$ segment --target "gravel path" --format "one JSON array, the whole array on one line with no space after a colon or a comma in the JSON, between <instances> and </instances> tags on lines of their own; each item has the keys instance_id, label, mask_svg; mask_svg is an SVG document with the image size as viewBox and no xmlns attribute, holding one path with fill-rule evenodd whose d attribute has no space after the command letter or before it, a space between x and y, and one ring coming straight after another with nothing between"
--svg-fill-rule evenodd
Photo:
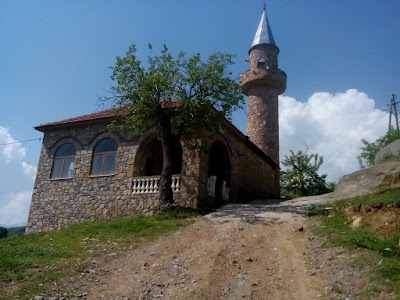
<instances>
[{"instance_id":1,"label":"gravel path","mask_svg":"<svg viewBox=\"0 0 400 300\"><path fill-rule=\"evenodd\" d=\"M181 229L176 233L140 247L105 259L101 263L93 262L93 269L86 270L80 277L73 280L64 288L73 290L74 299L186 299L276 299L280 300L301 299L355 299L354 295L367 285L364 274L366 270L357 270L349 264L354 255L339 248L325 248L320 246L324 243L312 235L310 227L314 226L306 216L310 206L332 200L330 195L322 197L311 197L282 202L277 200L255 201L250 204L229 204L210 214L199 218L194 225Z\"/></svg>"}]
</instances>

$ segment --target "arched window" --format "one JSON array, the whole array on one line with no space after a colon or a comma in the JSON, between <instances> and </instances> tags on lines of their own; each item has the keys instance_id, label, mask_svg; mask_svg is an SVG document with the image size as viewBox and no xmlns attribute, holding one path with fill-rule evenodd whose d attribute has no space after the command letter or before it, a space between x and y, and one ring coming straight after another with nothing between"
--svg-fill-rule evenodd
<instances>
[{"instance_id":1,"label":"arched window","mask_svg":"<svg viewBox=\"0 0 400 300\"><path fill-rule=\"evenodd\" d=\"M266 67L266 59L264 58L260 58L258 62L258 67Z\"/></svg>"},{"instance_id":2,"label":"arched window","mask_svg":"<svg viewBox=\"0 0 400 300\"><path fill-rule=\"evenodd\" d=\"M106 175L113 174L115 169L116 153L118 147L116 142L110 138L105 138L96 144L93 151L93 158L91 172L92 175Z\"/></svg>"},{"instance_id":3,"label":"arched window","mask_svg":"<svg viewBox=\"0 0 400 300\"><path fill-rule=\"evenodd\" d=\"M58 148L54 155L53 166L51 176L52 179L61 178L68 178L72 177L72 174L74 167L76 150L73 144L69 143L65 143Z\"/></svg>"}]
</instances>

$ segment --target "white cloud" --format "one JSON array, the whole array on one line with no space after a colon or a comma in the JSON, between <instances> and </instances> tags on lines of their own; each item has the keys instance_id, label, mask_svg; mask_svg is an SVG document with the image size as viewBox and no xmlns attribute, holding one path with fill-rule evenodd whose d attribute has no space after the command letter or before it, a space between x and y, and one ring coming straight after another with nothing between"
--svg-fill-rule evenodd
<instances>
[{"instance_id":1,"label":"white cloud","mask_svg":"<svg viewBox=\"0 0 400 300\"><path fill-rule=\"evenodd\" d=\"M21 143L18 142L14 139L6 128L0 126L0 144L2 144L1 154L5 159L6 163L8 163L14 160L19 160L23 159L26 155L26 149L21 146Z\"/></svg>"},{"instance_id":2,"label":"white cloud","mask_svg":"<svg viewBox=\"0 0 400 300\"><path fill-rule=\"evenodd\" d=\"M26 161L27 149L23 147L21 143L14 139L8 129L0 126L0 213L0 224L10 226L17 224L24 224L27 220L33 183L36 173L36 167L30 164Z\"/></svg>"},{"instance_id":3,"label":"white cloud","mask_svg":"<svg viewBox=\"0 0 400 300\"><path fill-rule=\"evenodd\" d=\"M37 168L37 167L28 164L24 161L21 162L22 169L23 167L24 173L28 176L29 176L33 179L35 179Z\"/></svg>"},{"instance_id":4,"label":"white cloud","mask_svg":"<svg viewBox=\"0 0 400 300\"><path fill-rule=\"evenodd\" d=\"M280 126L280 146L281 160L289 154L289 150L306 150L310 153L317 153L324 156L324 163L321 169L321 173L327 173L329 181L337 181L339 177L360 169L356 157L360 152L361 141L362 137L372 142L384 134L387 127L387 120L386 113L376 108L374 100L369 98L366 94L355 89L350 89L343 93L332 94L325 92L314 93L306 102L300 102L291 97L280 96L279 118Z\"/></svg>"},{"instance_id":5,"label":"white cloud","mask_svg":"<svg viewBox=\"0 0 400 300\"><path fill-rule=\"evenodd\" d=\"M2 195L3 199L0 199L0 225L7 226L20 226L26 224L30 206L31 197L32 193L24 191L24 192L9 193Z\"/></svg>"}]
</instances>

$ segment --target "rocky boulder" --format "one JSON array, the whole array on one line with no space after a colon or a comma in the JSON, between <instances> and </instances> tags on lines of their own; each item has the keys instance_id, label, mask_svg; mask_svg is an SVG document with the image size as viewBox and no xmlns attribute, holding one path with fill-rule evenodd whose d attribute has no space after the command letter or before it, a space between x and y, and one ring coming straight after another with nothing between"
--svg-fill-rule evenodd
<instances>
[{"instance_id":1,"label":"rocky boulder","mask_svg":"<svg viewBox=\"0 0 400 300\"><path fill-rule=\"evenodd\" d=\"M377 164L382 162L390 158L397 157L399 157L400 155L400 140L397 140L387 145L380 150L375 157L374 163Z\"/></svg>"},{"instance_id":2,"label":"rocky boulder","mask_svg":"<svg viewBox=\"0 0 400 300\"><path fill-rule=\"evenodd\" d=\"M364 195L383 189L399 186L400 184L400 162L396 161L388 161L373 166L369 168L363 169L341 177L333 193L335 198L346 198Z\"/></svg>"}]
</instances>

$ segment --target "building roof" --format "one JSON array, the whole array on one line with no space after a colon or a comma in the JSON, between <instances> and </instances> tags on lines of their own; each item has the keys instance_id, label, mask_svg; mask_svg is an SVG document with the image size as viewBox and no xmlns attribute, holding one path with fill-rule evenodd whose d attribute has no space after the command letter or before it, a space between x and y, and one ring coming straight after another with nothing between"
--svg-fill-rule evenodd
<instances>
[{"instance_id":1,"label":"building roof","mask_svg":"<svg viewBox=\"0 0 400 300\"><path fill-rule=\"evenodd\" d=\"M33 128L37 129L35 130L42 131L42 133L45 129L58 127L63 126L71 125L80 124L84 122L100 120L110 119L114 117L116 113L111 109L107 109L109 110L105 110L93 113L80 116L63 120L59 121L42 124Z\"/></svg>"},{"instance_id":2,"label":"building roof","mask_svg":"<svg viewBox=\"0 0 400 300\"><path fill-rule=\"evenodd\" d=\"M81 125L82 123L89 122L93 123L95 120L100 122L105 120L114 118L124 112L123 107L118 109L110 109L97 112L80 116L59 121L42 124L33 128L37 130L43 132L47 129L58 127L64 127L70 125L72 126ZM171 109L175 108L179 106L179 101L172 100L170 101L165 101L162 103L162 107L167 109Z\"/></svg>"},{"instance_id":3,"label":"building roof","mask_svg":"<svg viewBox=\"0 0 400 300\"><path fill-rule=\"evenodd\" d=\"M269 24L266 12L266 8L265 10L264 8L258 28L253 41L252 47L259 44L270 44L275 45L275 43L270 25Z\"/></svg>"}]
</instances>

